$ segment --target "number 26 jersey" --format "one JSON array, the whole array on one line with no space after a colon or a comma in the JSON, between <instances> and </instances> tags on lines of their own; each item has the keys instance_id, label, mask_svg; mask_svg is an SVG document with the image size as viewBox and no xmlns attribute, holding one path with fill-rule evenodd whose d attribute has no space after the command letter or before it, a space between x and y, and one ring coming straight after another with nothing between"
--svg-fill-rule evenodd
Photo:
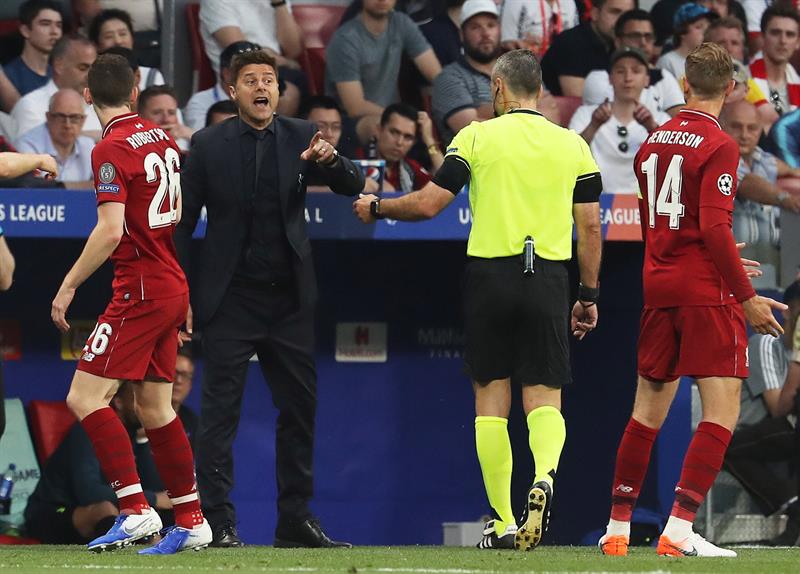
<instances>
[{"instance_id":1,"label":"number 26 jersey","mask_svg":"<svg viewBox=\"0 0 800 574\"><path fill-rule=\"evenodd\" d=\"M715 117L695 110L683 109L674 118L651 133L636 155L633 166L639 184L640 210L645 248L643 275L645 307L712 306L735 304L736 300L714 264L700 234L701 208L714 208L727 211L730 226L737 181L736 176L740 152L734 140L722 130Z\"/></svg>"},{"instance_id":2,"label":"number 26 jersey","mask_svg":"<svg viewBox=\"0 0 800 574\"><path fill-rule=\"evenodd\" d=\"M116 202L125 204L124 232L121 241L111 256L114 266L113 290L115 299L120 297L126 300L145 300L169 298L188 292L188 287L185 276L178 262L173 239L173 234L177 219L177 203L180 199L180 159L178 148L167 132L156 125L132 113L115 117L106 126L101 140L92 151L92 163L97 203Z\"/></svg>"}]
</instances>

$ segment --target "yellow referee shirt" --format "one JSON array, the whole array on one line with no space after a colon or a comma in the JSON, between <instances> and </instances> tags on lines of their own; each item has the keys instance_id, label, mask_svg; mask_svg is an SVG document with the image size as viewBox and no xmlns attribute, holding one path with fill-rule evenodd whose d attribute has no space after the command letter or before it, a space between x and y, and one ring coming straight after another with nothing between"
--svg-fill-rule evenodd
<instances>
[{"instance_id":1,"label":"yellow referee shirt","mask_svg":"<svg viewBox=\"0 0 800 574\"><path fill-rule=\"evenodd\" d=\"M559 127L534 110L518 109L493 119L469 124L454 137L445 155L460 160L470 169L469 197L473 220L466 253L474 257L495 258L522 254L525 236L533 237L537 256L550 260L569 260L572 252L572 219L573 194L580 191L582 184L590 184L599 189L599 169L586 142L576 132Z\"/></svg>"}]
</instances>

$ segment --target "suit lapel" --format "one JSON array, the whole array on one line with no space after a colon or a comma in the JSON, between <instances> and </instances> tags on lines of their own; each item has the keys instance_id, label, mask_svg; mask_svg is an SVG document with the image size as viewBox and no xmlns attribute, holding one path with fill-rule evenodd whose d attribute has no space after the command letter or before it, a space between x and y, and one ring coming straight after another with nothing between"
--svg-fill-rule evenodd
<instances>
[{"instance_id":1,"label":"suit lapel","mask_svg":"<svg viewBox=\"0 0 800 574\"><path fill-rule=\"evenodd\" d=\"M240 206L245 212L246 192L243 188L243 181L241 149L239 131L239 122L238 118L233 118L227 124L224 138L226 142L225 151L227 157L224 163L225 171L221 177L229 183L222 188L228 191L237 194Z\"/></svg>"}]
</instances>

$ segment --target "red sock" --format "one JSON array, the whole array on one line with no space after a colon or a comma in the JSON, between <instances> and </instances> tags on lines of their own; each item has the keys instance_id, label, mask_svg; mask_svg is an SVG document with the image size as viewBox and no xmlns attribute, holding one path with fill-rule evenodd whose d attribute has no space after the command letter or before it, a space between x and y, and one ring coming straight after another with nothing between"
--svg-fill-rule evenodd
<instances>
[{"instance_id":1,"label":"red sock","mask_svg":"<svg viewBox=\"0 0 800 574\"><path fill-rule=\"evenodd\" d=\"M611 519L626 522L630 521L634 507L639 495L648 468L652 447L659 430L645 426L632 418L628 422L619 446L616 460L614 481L612 487L612 500Z\"/></svg>"},{"instance_id":2,"label":"red sock","mask_svg":"<svg viewBox=\"0 0 800 574\"><path fill-rule=\"evenodd\" d=\"M716 478L722 465L725 453L731 438L731 431L717 424L709 422L701 422L698 426L686 453L680 479L676 489L676 494L671 515L681 519L693 522L699 507Z\"/></svg>"},{"instance_id":3,"label":"red sock","mask_svg":"<svg viewBox=\"0 0 800 574\"><path fill-rule=\"evenodd\" d=\"M162 427L154 429L146 429L146 433L150 443L156 466L172 503L175 516L175 522L177 526L190 529L203 523L203 517L197 492L194 471L193 453L181 421L177 416L173 421Z\"/></svg>"},{"instance_id":4,"label":"red sock","mask_svg":"<svg viewBox=\"0 0 800 574\"><path fill-rule=\"evenodd\" d=\"M142 490L129 435L114 410L108 406L92 412L80 422L90 439L104 475L114 490L119 500L120 511L126 510L130 513L138 513L149 506Z\"/></svg>"}]
</instances>

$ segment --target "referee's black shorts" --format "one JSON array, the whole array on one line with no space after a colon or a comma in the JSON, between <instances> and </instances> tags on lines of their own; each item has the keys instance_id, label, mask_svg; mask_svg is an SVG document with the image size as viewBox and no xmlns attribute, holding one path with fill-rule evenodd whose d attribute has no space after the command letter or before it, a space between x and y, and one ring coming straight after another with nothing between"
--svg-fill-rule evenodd
<instances>
[{"instance_id":1,"label":"referee's black shorts","mask_svg":"<svg viewBox=\"0 0 800 574\"><path fill-rule=\"evenodd\" d=\"M511 378L513 382L524 386L541 385L558 388L571 382L569 351L569 289L566 263L536 258L533 276L524 276L521 256L489 259L471 258L467 264L463 285L463 307L466 343L465 360L467 373L477 384L487 384L493 380Z\"/></svg>"}]
</instances>

